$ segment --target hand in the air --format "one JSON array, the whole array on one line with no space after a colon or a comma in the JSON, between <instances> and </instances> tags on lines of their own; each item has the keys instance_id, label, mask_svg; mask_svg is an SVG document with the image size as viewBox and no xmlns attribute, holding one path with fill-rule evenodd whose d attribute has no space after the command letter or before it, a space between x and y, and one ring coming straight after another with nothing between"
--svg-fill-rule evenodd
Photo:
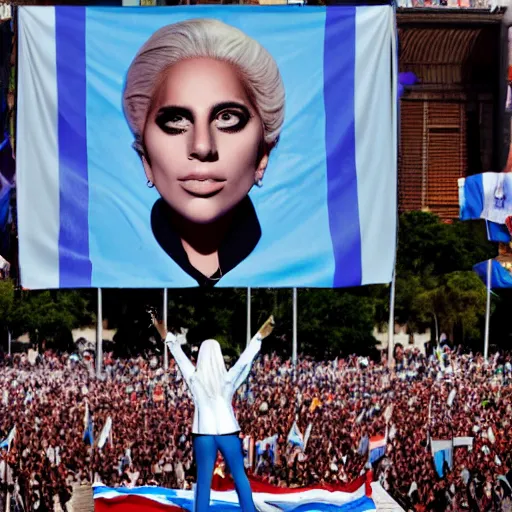
<instances>
[{"instance_id":1,"label":"hand in the air","mask_svg":"<svg viewBox=\"0 0 512 512\"><path fill-rule=\"evenodd\" d=\"M259 335L260 339L263 339L269 336L272 332L275 326L275 323L273 315L271 315L259 330L257 334Z\"/></svg>"},{"instance_id":2,"label":"hand in the air","mask_svg":"<svg viewBox=\"0 0 512 512\"><path fill-rule=\"evenodd\" d=\"M176 335L170 332L168 332L165 338L165 343L168 345L173 344L177 342L177 338Z\"/></svg>"}]
</instances>

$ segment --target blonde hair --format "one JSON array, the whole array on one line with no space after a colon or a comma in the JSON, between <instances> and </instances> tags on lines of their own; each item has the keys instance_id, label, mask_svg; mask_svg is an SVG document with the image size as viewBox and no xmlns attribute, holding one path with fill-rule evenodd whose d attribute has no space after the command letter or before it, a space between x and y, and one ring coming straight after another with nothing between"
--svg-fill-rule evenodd
<instances>
[{"instance_id":1,"label":"blonde hair","mask_svg":"<svg viewBox=\"0 0 512 512\"><path fill-rule=\"evenodd\" d=\"M156 31L142 47L133 60L127 73L123 95L123 106L126 119L135 138L134 148L139 152L143 152L143 133L153 97L166 70L182 60L194 58L210 58L226 62L234 66L239 73L249 96L263 123L264 139L270 149L277 143L284 120L285 91L282 79L276 62L269 52L259 43L236 28L214 19L191 19L186 21L168 25Z\"/></svg>"}]
</instances>

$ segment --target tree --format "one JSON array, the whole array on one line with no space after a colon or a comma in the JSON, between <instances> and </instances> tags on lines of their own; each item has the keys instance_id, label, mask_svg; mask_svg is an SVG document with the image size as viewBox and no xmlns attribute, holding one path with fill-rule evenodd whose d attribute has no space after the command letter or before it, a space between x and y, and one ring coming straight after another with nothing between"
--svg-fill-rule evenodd
<instances>
[{"instance_id":1,"label":"tree","mask_svg":"<svg viewBox=\"0 0 512 512\"><path fill-rule=\"evenodd\" d=\"M376 341L372 334L375 323L375 315L376 301L371 297L358 295L346 290L307 290L300 290L298 298L299 319L298 328L300 335L300 350L321 359L345 356L356 353L360 355L371 355L376 356Z\"/></svg>"},{"instance_id":2,"label":"tree","mask_svg":"<svg viewBox=\"0 0 512 512\"><path fill-rule=\"evenodd\" d=\"M0 281L0 338L3 346L6 341L8 328L9 330L12 319L12 314L15 297L15 290L13 282L10 280Z\"/></svg>"},{"instance_id":3,"label":"tree","mask_svg":"<svg viewBox=\"0 0 512 512\"><path fill-rule=\"evenodd\" d=\"M478 335L482 316L485 310L485 289L479 279L471 270L475 263L496 256L496 247L487 241L485 230L481 223L464 223L456 221L450 224L442 223L437 216L424 212L410 212L400 216L399 231L396 290L396 318L399 323L406 324L410 332L432 327L434 332L436 323L440 332L444 330L457 336L459 341Z\"/></svg>"},{"instance_id":4,"label":"tree","mask_svg":"<svg viewBox=\"0 0 512 512\"><path fill-rule=\"evenodd\" d=\"M436 287L424 291L416 297L417 307L427 314L435 315L439 323L440 330L450 333L454 339L454 329L461 328L460 336L461 340L476 338L480 335L479 322L485 310L486 300L486 289L478 276L472 272L457 271L441 277Z\"/></svg>"},{"instance_id":5,"label":"tree","mask_svg":"<svg viewBox=\"0 0 512 512\"><path fill-rule=\"evenodd\" d=\"M3 328L8 327L11 317L14 304L15 292L14 283L10 280L2 280L0 283L0 323Z\"/></svg>"},{"instance_id":6,"label":"tree","mask_svg":"<svg viewBox=\"0 0 512 512\"><path fill-rule=\"evenodd\" d=\"M58 290L60 291L22 291L20 297L14 304L11 319L14 332L18 336L28 331L31 341L41 349L43 345L61 350L68 350L72 348L72 338L71 333L73 329L92 322L94 317L89 312L87 302L79 291Z\"/></svg>"}]
</instances>

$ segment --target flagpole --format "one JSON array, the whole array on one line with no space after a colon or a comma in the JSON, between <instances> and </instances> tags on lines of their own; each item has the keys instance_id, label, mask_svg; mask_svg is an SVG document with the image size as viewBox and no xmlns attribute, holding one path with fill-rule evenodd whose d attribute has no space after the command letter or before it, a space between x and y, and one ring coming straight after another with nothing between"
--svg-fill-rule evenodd
<instances>
[{"instance_id":1,"label":"flagpole","mask_svg":"<svg viewBox=\"0 0 512 512\"><path fill-rule=\"evenodd\" d=\"M98 287L97 292L97 314L96 337L96 377L100 378L102 373L103 353L102 336L103 334L102 329L103 325L102 308L102 289Z\"/></svg>"},{"instance_id":2,"label":"flagpole","mask_svg":"<svg viewBox=\"0 0 512 512\"><path fill-rule=\"evenodd\" d=\"M163 327L165 332L167 332L168 326L168 289L164 287L163 294ZM169 358L167 345L164 339L164 370L167 371L169 366Z\"/></svg>"},{"instance_id":3,"label":"flagpole","mask_svg":"<svg viewBox=\"0 0 512 512\"><path fill-rule=\"evenodd\" d=\"M491 295L491 285L492 263L492 259L489 259L487 263L487 291L486 310L485 323L484 346L484 359L486 363L488 360L489 341L490 321L490 317Z\"/></svg>"},{"instance_id":4,"label":"flagpole","mask_svg":"<svg viewBox=\"0 0 512 512\"><path fill-rule=\"evenodd\" d=\"M251 334L251 300L252 302L251 288L247 286L247 328L246 345L248 345L252 337Z\"/></svg>"},{"instance_id":5,"label":"flagpole","mask_svg":"<svg viewBox=\"0 0 512 512\"><path fill-rule=\"evenodd\" d=\"M297 305L298 299L298 295L297 288L293 288L293 329L292 352L292 363L295 377L297 362L297 311L298 307Z\"/></svg>"},{"instance_id":6,"label":"flagpole","mask_svg":"<svg viewBox=\"0 0 512 512\"><path fill-rule=\"evenodd\" d=\"M388 335L388 367L391 368L392 367L394 344L395 315L395 297L396 275L396 268L393 272L390 293L390 305L389 312Z\"/></svg>"}]
</instances>

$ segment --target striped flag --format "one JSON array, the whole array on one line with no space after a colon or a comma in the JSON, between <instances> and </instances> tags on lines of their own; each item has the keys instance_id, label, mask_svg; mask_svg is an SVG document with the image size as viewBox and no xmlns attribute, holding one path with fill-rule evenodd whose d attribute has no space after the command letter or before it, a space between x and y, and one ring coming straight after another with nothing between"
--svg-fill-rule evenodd
<instances>
[{"instance_id":1,"label":"striped flag","mask_svg":"<svg viewBox=\"0 0 512 512\"><path fill-rule=\"evenodd\" d=\"M180 211L159 183L148 189L142 161L132 147L135 140L123 111L123 89L130 65L145 42L160 28L196 18L217 20L239 30L267 50L279 70L285 90L284 123L264 174L264 186L252 188L245 197L254 207L250 214L255 239L238 246L235 265L223 273L217 287L343 287L390 282L395 259L397 191L397 109L398 83L395 18L393 5L317 7L313 9L277 9L272 6L213 6L205 5L151 8L59 7L20 6L17 132L17 192L19 252L22 285L28 289L103 287L190 287L199 284L165 242L165 234L174 233L170 214L159 235L153 221L158 215L158 205ZM204 205L209 198L199 198L199 204Z\"/></svg>"},{"instance_id":2,"label":"striped flag","mask_svg":"<svg viewBox=\"0 0 512 512\"><path fill-rule=\"evenodd\" d=\"M444 476L445 466L446 464L451 470L453 463L453 449L454 445L453 438L449 440L431 440L431 448L434 461L435 468L438 474L438 476L442 478Z\"/></svg>"},{"instance_id":3,"label":"striped flag","mask_svg":"<svg viewBox=\"0 0 512 512\"><path fill-rule=\"evenodd\" d=\"M463 178L458 180L459 192L460 220L486 219L488 239L492 241L506 243L511 241L510 231L507 227L506 222L512 215L512 172L488 172Z\"/></svg>"},{"instance_id":4,"label":"striped flag","mask_svg":"<svg viewBox=\"0 0 512 512\"><path fill-rule=\"evenodd\" d=\"M291 428L287 437L287 443L292 445L293 446L297 446L301 448L302 449L304 449L304 438L297 425L295 421L294 422Z\"/></svg>"},{"instance_id":5,"label":"striped flag","mask_svg":"<svg viewBox=\"0 0 512 512\"><path fill-rule=\"evenodd\" d=\"M83 441L91 446L94 446L94 430L92 416L91 416L88 403L86 402L85 412L84 417L84 426Z\"/></svg>"},{"instance_id":6,"label":"striped flag","mask_svg":"<svg viewBox=\"0 0 512 512\"><path fill-rule=\"evenodd\" d=\"M255 446L254 439L250 436L244 436L243 441L244 467L252 469L254 465L254 456Z\"/></svg>"},{"instance_id":7,"label":"striped flag","mask_svg":"<svg viewBox=\"0 0 512 512\"><path fill-rule=\"evenodd\" d=\"M495 259L491 261L491 289L506 288L512 288L512 272L499 261ZM486 285L487 281L488 260L472 266L474 271L482 280Z\"/></svg>"},{"instance_id":8,"label":"striped flag","mask_svg":"<svg viewBox=\"0 0 512 512\"><path fill-rule=\"evenodd\" d=\"M375 462L384 456L386 450L387 440L385 435L381 435L377 436L371 436L369 443L369 462L373 463Z\"/></svg>"},{"instance_id":9,"label":"striped flag","mask_svg":"<svg viewBox=\"0 0 512 512\"><path fill-rule=\"evenodd\" d=\"M14 426L11 430L6 439L1 442L0 443L0 448L7 448L8 452L10 450L12 442L14 441L16 434L16 426Z\"/></svg>"},{"instance_id":10,"label":"striped flag","mask_svg":"<svg viewBox=\"0 0 512 512\"><path fill-rule=\"evenodd\" d=\"M276 434L256 442L255 445L257 461L259 461L262 455L267 452L270 458L271 463L274 464L277 458L278 446L278 435Z\"/></svg>"},{"instance_id":11,"label":"striped flag","mask_svg":"<svg viewBox=\"0 0 512 512\"><path fill-rule=\"evenodd\" d=\"M256 509L267 512L277 512L285 510L306 510L310 512L354 512L373 511L377 510L374 500L366 494L365 475L348 485L336 488L328 487L313 487L292 489L280 488L259 482L252 481L251 486ZM143 487L131 489L123 488L109 488L96 485L94 489L95 512L139 512L143 510L150 510L154 512L181 512L193 510L194 490L177 490L154 487ZM240 511L237 494L234 490L212 491L209 511L214 512L236 512Z\"/></svg>"}]
</instances>

